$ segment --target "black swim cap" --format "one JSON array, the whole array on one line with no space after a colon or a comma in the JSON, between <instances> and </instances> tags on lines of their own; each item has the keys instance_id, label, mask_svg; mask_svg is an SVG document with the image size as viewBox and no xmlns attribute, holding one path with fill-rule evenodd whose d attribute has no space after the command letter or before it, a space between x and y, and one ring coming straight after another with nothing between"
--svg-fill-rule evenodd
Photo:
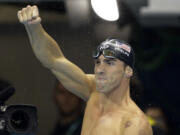
<instances>
[{"instance_id":1,"label":"black swim cap","mask_svg":"<svg viewBox=\"0 0 180 135\"><path fill-rule=\"evenodd\" d=\"M105 56L103 57L110 58L117 58L122 61L126 64L130 66L132 68L134 68L134 63L135 59L134 52L132 48L129 44L124 41L121 41L117 39L114 39L110 38L112 39L107 39L100 44L97 48L96 51L93 52L93 58L96 59L102 54Z\"/></svg>"}]
</instances>

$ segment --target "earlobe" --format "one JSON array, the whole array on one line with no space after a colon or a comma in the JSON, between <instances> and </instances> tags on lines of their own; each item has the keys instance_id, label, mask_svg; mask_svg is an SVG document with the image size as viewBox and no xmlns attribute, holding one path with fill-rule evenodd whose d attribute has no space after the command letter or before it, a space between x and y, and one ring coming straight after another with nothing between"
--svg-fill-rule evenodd
<instances>
[{"instance_id":1,"label":"earlobe","mask_svg":"<svg viewBox=\"0 0 180 135\"><path fill-rule=\"evenodd\" d=\"M131 77L133 75L133 71L131 67L127 66L125 69L125 74L127 77Z\"/></svg>"}]
</instances>

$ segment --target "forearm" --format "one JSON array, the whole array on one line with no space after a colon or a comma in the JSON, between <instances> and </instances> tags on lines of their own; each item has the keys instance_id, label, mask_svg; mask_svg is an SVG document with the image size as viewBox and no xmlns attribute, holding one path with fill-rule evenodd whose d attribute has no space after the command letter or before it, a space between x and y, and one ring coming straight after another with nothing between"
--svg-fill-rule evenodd
<instances>
[{"instance_id":1,"label":"forearm","mask_svg":"<svg viewBox=\"0 0 180 135\"><path fill-rule=\"evenodd\" d=\"M26 31L27 31L30 42L31 45L36 57L40 60L43 65L48 68L52 68L52 66L55 60L59 58L64 57L64 56L55 40L50 36L46 32L43 28L41 24L39 22L38 24L26 25L25 24Z\"/></svg>"}]
</instances>

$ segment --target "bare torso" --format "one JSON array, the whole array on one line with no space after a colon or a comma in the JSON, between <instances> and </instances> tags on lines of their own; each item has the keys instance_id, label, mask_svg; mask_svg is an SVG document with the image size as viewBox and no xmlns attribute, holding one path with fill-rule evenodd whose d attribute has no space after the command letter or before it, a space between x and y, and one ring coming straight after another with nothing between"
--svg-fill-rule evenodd
<instances>
[{"instance_id":1,"label":"bare torso","mask_svg":"<svg viewBox=\"0 0 180 135\"><path fill-rule=\"evenodd\" d=\"M87 104L86 110L84 118L82 130L81 135L126 135L127 132L128 134L128 130L130 130L135 126L136 128L136 124L135 122L137 117L140 116L144 116L143 114L137 106L137 110L133 110L133 112L130 110L125 110L121 108L116 109L113 111L104 112L102 108L101 110L99 107L98 100L98 93L94 92L91 96Z\"/></svg>"}]
</instances>

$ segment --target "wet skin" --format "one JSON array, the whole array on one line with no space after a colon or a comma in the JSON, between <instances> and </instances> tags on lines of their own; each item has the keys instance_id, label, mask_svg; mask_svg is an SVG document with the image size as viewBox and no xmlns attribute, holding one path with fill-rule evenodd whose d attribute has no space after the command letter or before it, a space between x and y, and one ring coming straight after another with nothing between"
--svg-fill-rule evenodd
<instances>
[{"instance_id":1,"label":"wet skin","mask_svg":"<svg viewBox=\"0 0 180 135\"><path fill-rule=\"evenodd\" d=\"M143 113L130 98L128 92L128 83L126 83L125 72L125 67L123 62L117 59L107 59L101 56L95 61L95 66L94 73L95 71L96 88L89 98L86 109L84 119L82 131L81 135L129 135L133 133L137 129L137 125L142 121L146 120L146 116ZM143 129L139 129L139 131L137 131L137 135L150 135L149 133L145 134L145 130L144 132Z\"/></svg>"}]
</instances>

